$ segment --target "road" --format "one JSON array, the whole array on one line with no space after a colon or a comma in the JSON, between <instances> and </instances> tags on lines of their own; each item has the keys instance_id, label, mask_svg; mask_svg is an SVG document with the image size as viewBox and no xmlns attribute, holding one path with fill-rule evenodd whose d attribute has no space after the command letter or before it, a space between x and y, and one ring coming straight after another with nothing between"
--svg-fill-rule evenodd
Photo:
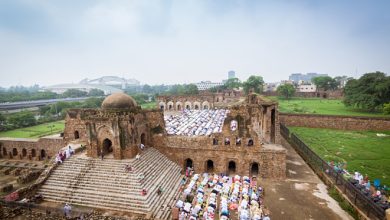
<instances>
[{"instance_id":1,"label":"road","mask_svg":"<svg viewBox=\"0 0 390 220\"><path fill-rule=\"evenodd\" d=\"M52 104L58 102L68 102L79 101L83 101L91 97L81 97L79 98L70 98L52 99L42 100L26 101L16 102L4 103L0 103L0 110L11 110L28 108L44 106L50 104Z\"/></svg>"}]
</instances>

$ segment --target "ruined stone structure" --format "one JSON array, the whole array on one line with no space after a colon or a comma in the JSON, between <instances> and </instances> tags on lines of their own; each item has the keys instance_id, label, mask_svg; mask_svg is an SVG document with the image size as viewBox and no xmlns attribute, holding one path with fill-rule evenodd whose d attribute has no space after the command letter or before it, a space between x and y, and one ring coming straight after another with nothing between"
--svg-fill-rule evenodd
<instances>
[{"instance_id":1,"label":"ruined stone structure","mask_svg":"<svg viewBox=\"0 0 390 220\"><path fill-rule=\"evenodd\" d=\"M280 145L279 124L279 119L277 111L277 103L265 99L255 94L247 97L247 101L243 105L234 106L230 108L221 133L215 133L209 136L197 136L193 137L169 135L165 132L165 124L162 109L142 110L131 97L124 94L115 94L105 98L101 109L72 109L67 112L64 137L66 143L79 139L87 144L87 154L92 157L98 157L103 149L104 155L112 153L115 159L121 159L132 158L140 152L139 147L141 143L145 145L154 147L184 168L188 166L194 167L196 172L212 172L248 175L252 174L272 178L285 178L285 162L286 152ZM202 96L203 100L198 100L194 97L177 96L174 103L160 97L164 103L178 110L183 106L189 105L191 109L196 109L196 104L203 109L213 108L215 96ZM238 128L234 130L231 129L231 123L235 123ZM229 144L225 143L227 139L231 140Z\"/></svg>"},{"instance_id":2,"label":"ruined stone structure","mask_svg":"<svg viewBox=\"0 0 390 220\"><path fill-rule=\"evenodd\" d=\"M154 131L163 130L164 123L163 118L163 113L159 110L142 110L131 97L122 93L116 93L107 97L102 104L102 109L72 109L67 112L65 125L64 138L66 143L79 139L87 144L87 155L93 157L97 157L101 155L101 151L105 155L112 153L115 159L133 158L138 153L140 144L148 145L152 145L151 136Z\"/></svg>"},{"instance_id":3,"label":"ruined stone structure","mask_svg":"<svg viewBox=\"0 0 390 220\"><path fill-rule=\"evenodd\" d=\"M49 137L43 137L39 139L10 138L0 138L0 158L17 159L42 160L43 159L50 158L56 154L64 145L63 138L58 136L58 137L51 136Z\"/></svg>"},{"instance_id":4,"label":"ruined stone structure","mask_svg":"<svg viewBox=\"0 0 390 220\"><path fill-rule=\"evenodd\" d=\"M158 108L169 111L180 111L184 109L193 109L197 110L206 109L210 109L214 108L217 104L228 103L233 102L238 100L242 95L240 91L230 90L227 90L215 93L210 93L204 92L198 95L182 96L178 95L166 96L158 96L157 99Z\"/></svg>"}]
</instances>

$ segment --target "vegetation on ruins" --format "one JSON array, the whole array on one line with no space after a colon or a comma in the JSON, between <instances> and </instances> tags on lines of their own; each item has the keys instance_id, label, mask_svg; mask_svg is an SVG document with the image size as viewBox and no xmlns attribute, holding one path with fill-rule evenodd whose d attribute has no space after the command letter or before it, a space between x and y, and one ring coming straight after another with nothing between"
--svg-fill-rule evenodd
<instances>
[{"instance_id":1,"label":"vegetation on ruins","mask_svg":"<svg viewBox=\"0 0 390 220\"><path fill-rule=\"evenodd\" d=\"M277 91L280 96L282 96L287 99L291 98L294 95L295 91L295 87L293 85L289 84L286 84L278 86Z\"/></svg>"},{"instance_id":2,"label":"vegetation on ruins","mask_svg":"<svg viewBox=\"0 0 390 220\"><path fill-rule=\"evenodd\" d=\"M358 79L352 79L348 81L344 89L344 102L346 106L357 108L371 112L384 110L383 108L385 103L390 103L390 76L386 76L386 74L382 72L378 72L367 73Z\"/></svg>"},{"instance_id":3,"label":"vegetation on ruins","mask_svg":"<svg viewBox=\"0 0 390 220\"><path fill-rule=\"evenodd\" d=\"M262 77L260 76L251 75L243 84L243 87L246 94L247 94L251 91L255 92L256 93L262 93L263 89L263 86L264 82Z\"/></svg>"},{"instance_id":4,"label":"vegetation on ruins","mask_svg":"<svg viewBox=\"0 0 390 220\"><path fill-rule=\"evenodd\" d=\"M328 129L295 127L289 127L290 131L294 132L298 136L320 156L326 161L345 162L347 163L347 169L351 172L358 171L364 175L368 174L371 182L375 179L380 179L382 184L389 186L390 184L390 131L348 131ZM378 136L377 133L385 134Z\"/></svg>"},{"instance_id":5,"label":"vegetation on ruins","mask_svg":"<svg viewBox=\"0 0 390 220\"><path fill-rule=\"evenodd\" d=\"M199 94L199 91L196 85L194 84L176 84L178 85L174 85L166 92L162 94L169 95L194 95Z\"/></svg>"}]
</instances>

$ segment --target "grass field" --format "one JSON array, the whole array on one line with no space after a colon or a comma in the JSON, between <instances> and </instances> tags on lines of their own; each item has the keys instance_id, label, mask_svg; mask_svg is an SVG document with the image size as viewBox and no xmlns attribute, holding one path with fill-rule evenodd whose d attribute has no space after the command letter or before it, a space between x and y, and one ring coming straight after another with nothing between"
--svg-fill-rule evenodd
<instances>
[{"instance_id":1,"label":"grass field","mask_svg":"<svg viewBox=\"0 0 390 220\"><path fill-rule=\"evenodd\" d=\"M346 107L342 102L342 100L329 99L311 98L293 98L288 100L273 96L268 98L275 100L279 102L279 108L280 112L287 113L297 113L316 114L337 115L360 116L378 116L387 117L381 113L372 113Z\"/></svg>"},{"instance_id":2,"label":"grass field","mask_svg":"<svg viewBox=\"0 0 390 220\"><path fill-rule=\"evenodd\" d=\"M57 122L52 122L38 125L29 127L12 130L3 132L0 132L0 137L4 137L23 138L38 138L40 137L58 133L63 132L65 126L64 121L55 121Z\"/></svg>"},{"instance_id":3,"label":"grass field","mask_svg":"<svg viewBox=\"0 0 390 220\"><path fill-rule=\"evenodd\" d=\"M390 135L390 131L383 132L365 131L346 131L326 129L295 127L289 127L290 131L294 132L298 136L319 155L326 161L330 161L347 162L347 169L351 172L356 170L362 173L363 175L368 174L370 180L377 179L381 179L381 182L388 186L390 185ZM387 134L389 136L383 137L378 137L377 133Z\"/></svg>"}]
</instances>

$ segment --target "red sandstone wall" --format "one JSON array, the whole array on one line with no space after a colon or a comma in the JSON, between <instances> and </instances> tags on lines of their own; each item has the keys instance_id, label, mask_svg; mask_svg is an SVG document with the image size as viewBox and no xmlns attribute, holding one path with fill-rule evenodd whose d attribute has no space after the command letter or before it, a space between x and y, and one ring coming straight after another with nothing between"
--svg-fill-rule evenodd
<instances>
[{"instance_id":1,"label":"red sandstone wall","mask_svg":"<svg viewBox=\"0 0 390 220\"><path fill-rule=\"evenodd\" d=\"M280 122L288 126L306 127L317 128L326 128L344 130L359 130L363 131L368 130L375 130L379 131L384 130L390 130L390 118L379 117L343 116L320 115L308 114L295 114L279 113Z\"/></svg>"}]
</instances>

